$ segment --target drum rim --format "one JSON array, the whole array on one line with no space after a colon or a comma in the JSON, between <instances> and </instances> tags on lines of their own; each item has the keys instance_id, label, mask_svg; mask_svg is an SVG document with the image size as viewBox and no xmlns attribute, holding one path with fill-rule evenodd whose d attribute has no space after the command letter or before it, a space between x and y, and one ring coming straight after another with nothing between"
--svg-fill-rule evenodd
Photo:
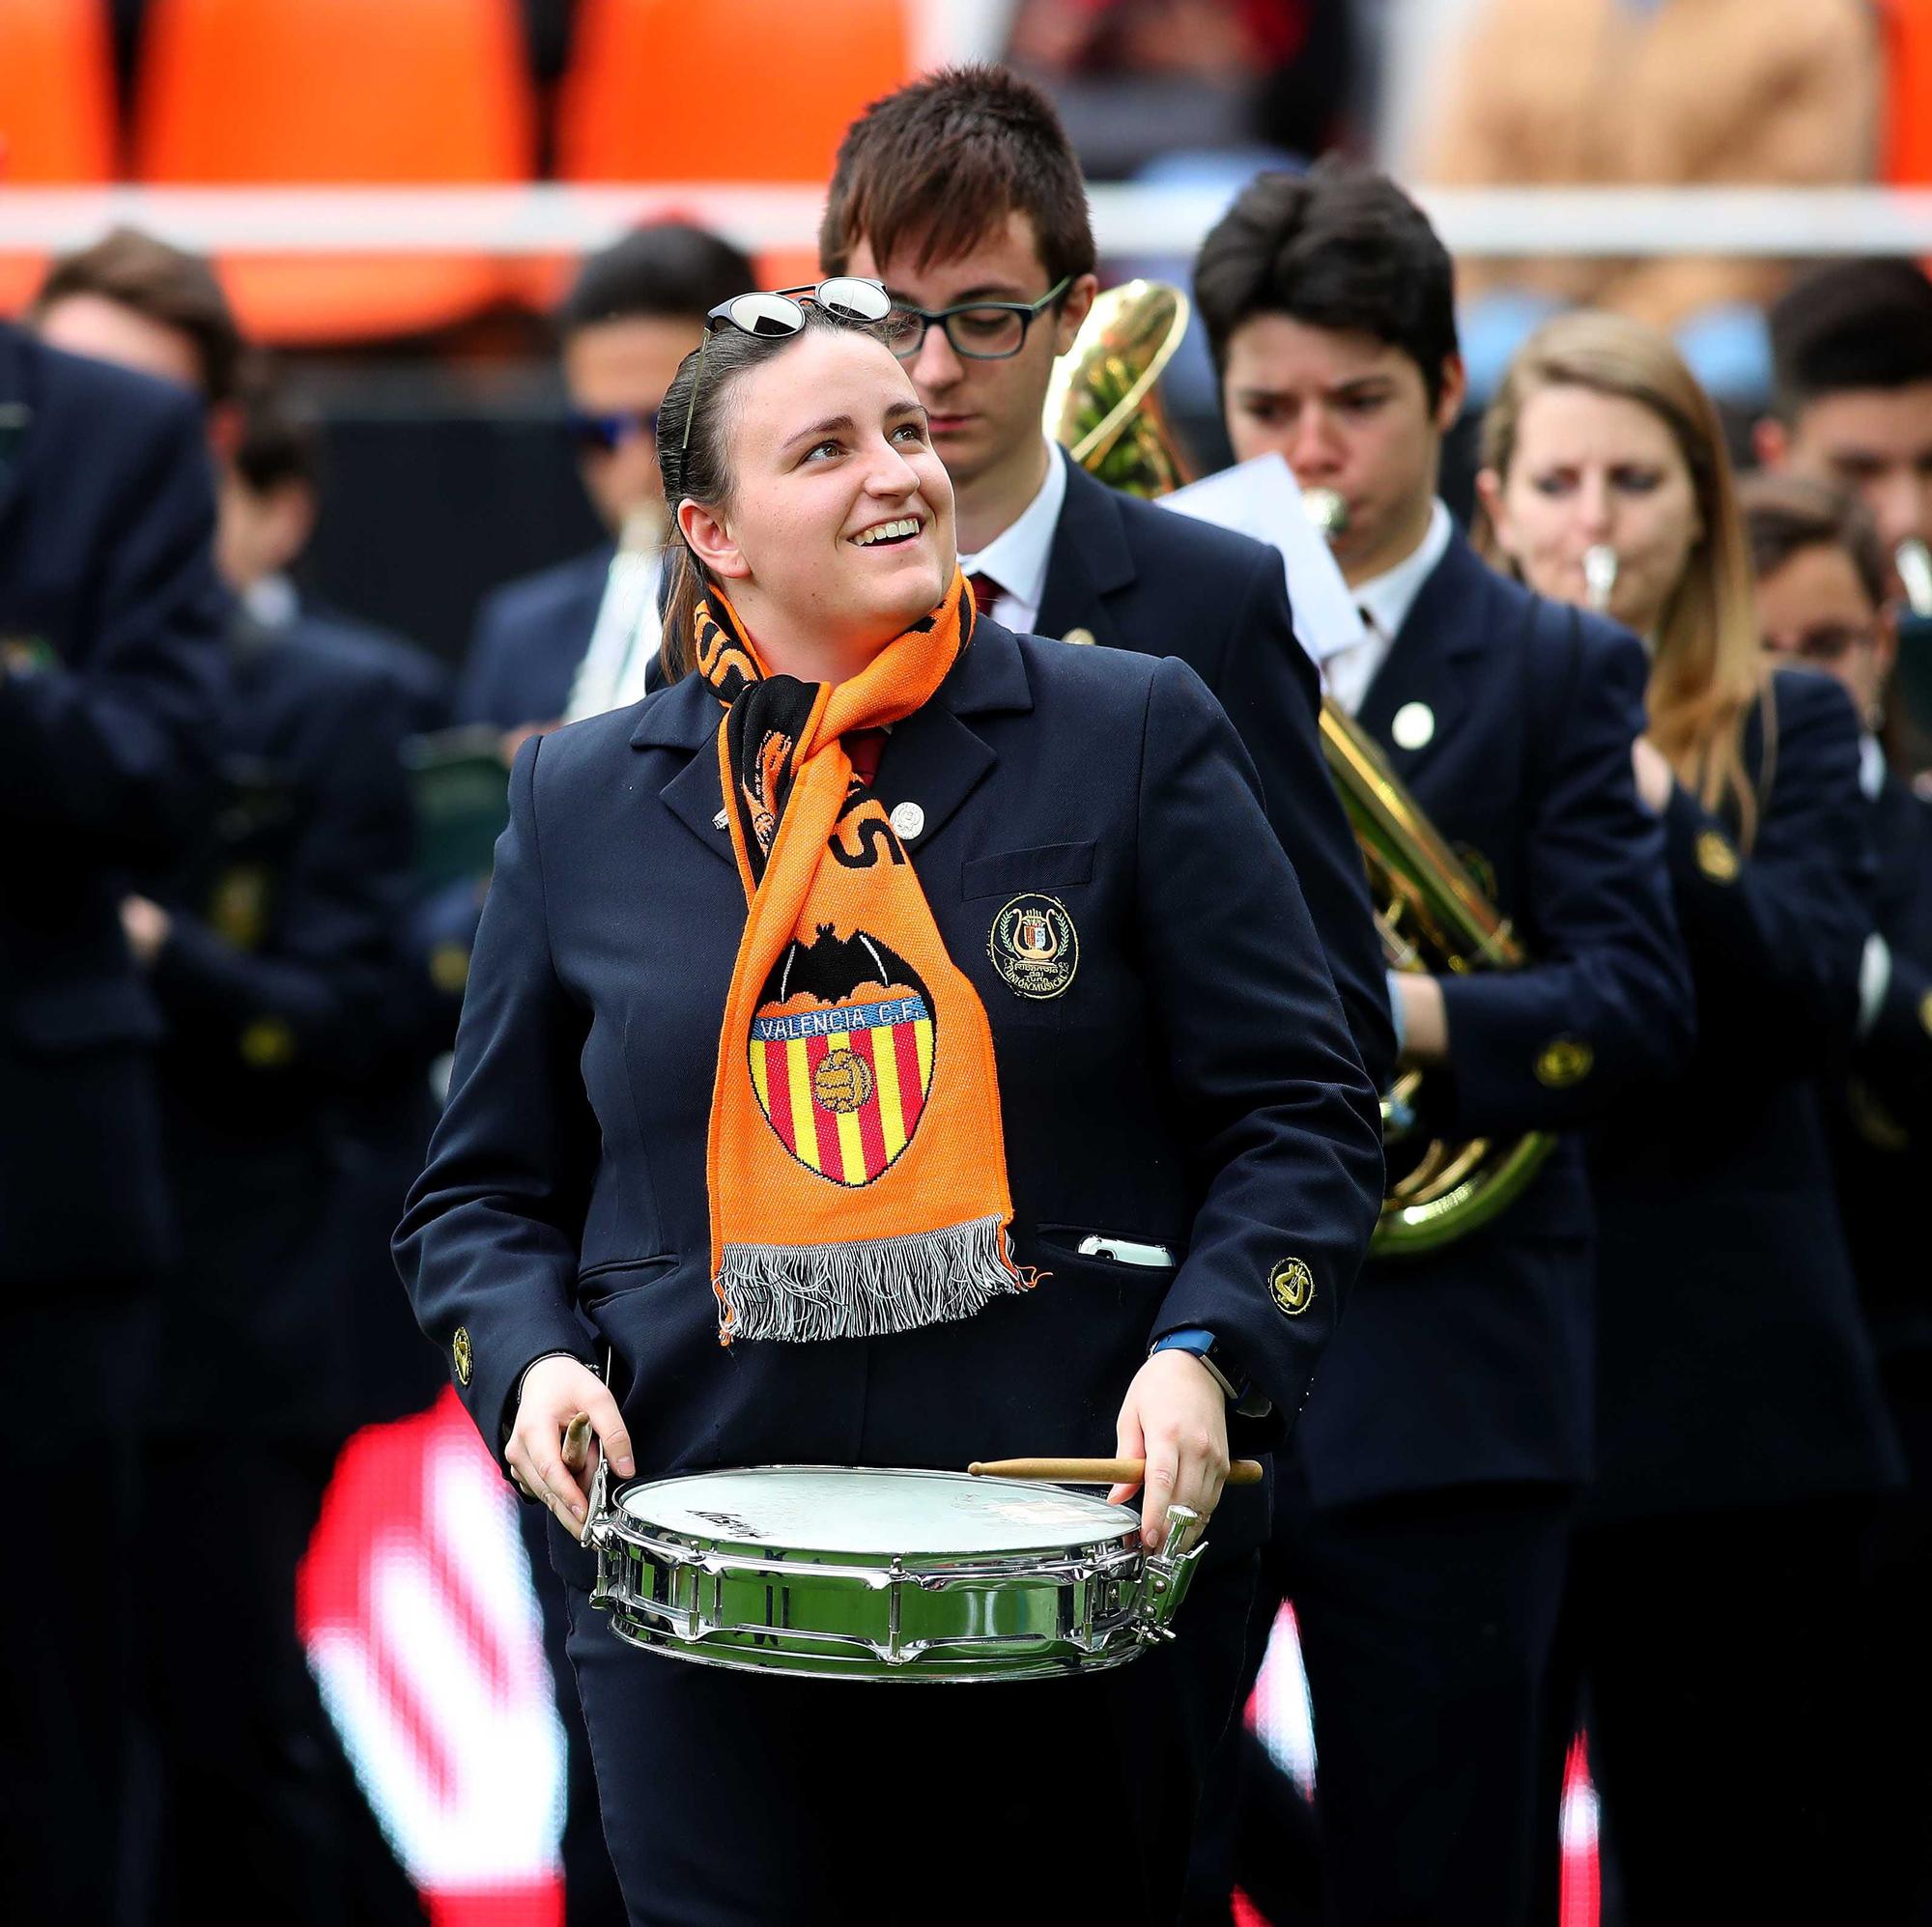
<instances>
[{"instance_id":1,"label":"drum rim","mask_svg":"<svg viewBox=\"0 0 1932 1927\"><path fill-rule=\"evenodd\" d=\"M939 1481L989 1490L1003 1487L1086 1500L1088 1496L1048 1481L1011 1480L991 1481L944 1468L838 1465L786 1462L704 1469L633 1480L611 1489L607 1524L611 1534L639 1551L661 1549L668 1554L729 1554L754 1564L794 1570L810 1567L916 1573L954 1573L979 1574L1094 1556L1115 1549L1139 1549L1140 1516L1125 1507L1107 1508L1121 1516L1115 1529L1102 1531L1098 1517L1091 1534L1076 1526L1065 1537L1041 1544L964 1552L937 1549L910 1553L880 1550L845 1551L807 1546L774 1546L768 1540L701 1532L639 1518L628 1510L628 1500L651 1488L707 1477L770 1472L829 1474L876 1473Z\"/></svg>"}]
</instances>

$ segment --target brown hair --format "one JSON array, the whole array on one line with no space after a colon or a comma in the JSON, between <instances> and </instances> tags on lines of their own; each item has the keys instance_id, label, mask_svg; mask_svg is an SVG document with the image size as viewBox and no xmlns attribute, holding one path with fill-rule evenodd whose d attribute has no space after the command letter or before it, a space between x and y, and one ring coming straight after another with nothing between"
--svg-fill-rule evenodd
<instances>
[{"instance_id":1,"label":"brown hair","mask_svg":"<svg viewBox=\"0 0 1932 1927\"><path fill-rule=\"evenodd\" d=\"M1741 503L1753 571L1760 581L1776 573L1800 553L1816 547L1841 550L1852 562L1874 609L1883 609L1889 598L1889 574L1882 541L1870 513L1855 496L1830 484L1787 473L1765 473L1747 478L1741 487Z\"/></svg>"},{"instance_id":2,"label":"brown hair","mask_svg":"<svg viewBox=\"0 0 1932 1927\"><path fill-rule=\"evenodd\" d=\"M1572 386L1637 403L1667 426L1691 477L1701 528L1659 621L1648 690L1649 736L1707 808L1734 808L1745 846L1754 838L1757 806L1742 754L1745 720L1765 686L1749 567L1733 473L1715 407L1665 335L1619 315L1587 310L1558 317L1536 330L1518 351L1483 421L1481 465L1506 481L1515 457L1522 410L1532 395L1548 387ZM1488 559L1507 568L1489 516L1478 511L1475 544Z\"/></svg>"},{"instance_id":3,"label":"brown hair","mask_svg":"<svg viewBox=\"0 0 1932 1927\"><path fill-rule=\"evenodd\" d=\"M212 407L227 401L235 394L244 343L224 291L207 260L175 247L137 229L122 225L87 248L59 259L50 269L34 299L30 313L39 318L63 298L94 295L188 337L198 363L203 396Z\"/></svg>"},{"instance_id":4,"label":"brown hair","mask_svg":"<svg viewBox=\"0 0 1932 1927\"><path fill-rule=\"evenodd\" d=\"M864 240L879 264L911 245L921 266L965 254L995 232L1013 212L1026 215L1034 229L1048 286L1094 270L1096 256L1085 187L1076 156L1054 105L1038 88L1001 67L974 65L941 70L871 104L847 130L838 150L819 236L820 264L827 274L846 272L855 246Z\"/></svg>"},{"instance_id":5,"label":"brown hair","mask_svg":"<svg viewBox=\"0 0 1932 1927\"><path fill-rule=\"evenodd\" d=\"M885 338L875 327L838 320L809 301L803 304L806 328L786 335L754 335L729 326L721 326L684 358L668 388L659 414L657 450L670 519L665 559L661 665L667 686L681 680L694 665L693 623L696 604L714 586L706 569L689 547L677 519L678 504L689 497L714 509L729 506L733 481L728 463L729 399L737 381L746 371L771 359L821 327Z\"/></svg>"}]
</instances>

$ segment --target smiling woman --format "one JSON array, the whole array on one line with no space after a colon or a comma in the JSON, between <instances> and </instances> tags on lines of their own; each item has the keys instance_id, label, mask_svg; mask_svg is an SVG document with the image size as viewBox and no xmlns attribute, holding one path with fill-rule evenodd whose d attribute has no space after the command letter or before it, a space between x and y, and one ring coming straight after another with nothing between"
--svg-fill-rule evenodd
<instances>
[{"instance_id":1,"label":"smiling woman","mask_svg":"<svg viewBox=\"0 0 1932 1927\"><path fill-rule=\"evenodd\" d=\"M1066 1847L1030 1869L1031 1905L1043 1915L1099 1904L1122 1922L1174 1918L1206 1752L1229 1714L1263 1513L1230 1503L1189 1595L1179 1640L1117 1672L938 1696L812 1679L639 1655L591 1607L587 1472L563 1442L581 1412L620 1482L761 1464L942 1468L1042 1455L1144 1460L1142 1515L1117 1515L1145 1551L1221 1499L1231 1443L1270 1444L1298 1407L1377 1218L1382 1182L1375 1110L1293 871L1268 829L1230 723L1183 664L1015 637L980 614L956 563L953 491L886 326L884 289L846 277L800 297L725 301L666 394L658 439L675 527L666 690L525 746L473 962L447 1109L398 1239L420 1321L454 1360L459 1392L508 1472L551 1508L609 1843L634 1921L760 1922L850 1919L855 1868L871 1890L919 1892L925 1921L980 1917L977 1895L931 1890L932 1860L965 1864L967 1828L1022 1825L1039 1798L1014 1758L1081 1761L1054 1796ZM898 1825L881 1825L880 1773L918 1761ZM1111 1857L1081 1849L1127 1824L1140 1844ZM997 1648L1009 1629L993 1602L980 1640Z\"/></svg>"}]
</instances>

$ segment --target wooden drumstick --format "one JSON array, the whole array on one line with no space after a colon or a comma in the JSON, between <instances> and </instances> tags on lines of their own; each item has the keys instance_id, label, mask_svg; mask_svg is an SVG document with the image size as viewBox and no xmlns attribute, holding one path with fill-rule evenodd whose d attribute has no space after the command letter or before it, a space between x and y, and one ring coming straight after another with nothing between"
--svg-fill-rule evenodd
<instances>
[{"instance_id":1,"label":"wooden drumstick","mask_svg":"<svg viewBox=\"0 0 1932 1927\"><path fill-rule=\"evenodd\" d=\"M973 1462L968 1468L970 1475L1060 1483L1106 1485L1139 1483L1145 1475L1145 1459L1042 1459ZM1234 1459L1225 1482L1228 1487L1245 1487L1260 1483L1264 1473L1261 1462L1250 1459Z\"/></svg>"},{"instance_id":2,"label":"wooden drumstick","mask_svg":"<svg viewBox=\"0 0 1932 1927\"><path fill-rule=\"evenodd\" d=\"M561 1449L561 1458L564 1467L573 1473L582 1473L588 1462L591 1422L587 1414L579 1411L569 1422L564 1434Z\"/></svg>"}]
</instances>

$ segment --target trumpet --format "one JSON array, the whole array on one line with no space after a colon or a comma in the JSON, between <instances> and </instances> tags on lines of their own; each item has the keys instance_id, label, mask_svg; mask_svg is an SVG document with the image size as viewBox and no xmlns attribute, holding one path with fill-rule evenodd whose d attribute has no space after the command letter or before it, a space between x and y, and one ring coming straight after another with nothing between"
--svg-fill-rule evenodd
<instances>
[{"instance_id":1,"label":"trumpet","mask_svg":"<svg viewBox=\"0 0 1932 1927\"><path fill-rule=\"evenodd\" d=\"M1324 699L1319 723L1324 754L1363 857L1386 959L1392 969L1442 975L1520 967L1526 956L1508 924L1393 775L1376 745L1337 704ZM1186 329L1189 303L1178 290L1152 282L1133 282L1099 295L1047 396L1045 432L1093 472L1125 492L1151 498L1173 491L1183 474L1179 455L1154 403L1153 384ZM1423 1077L1413 1070L1403 1073L1382 1102L1384 1143L1396 1155L1372 1249L1381 1256L1416 1255L1440 1247L1486 1225L1525 1189L1554 1143L1547 1134L1529 1134L1511 1143L1421 1141L1414 1122ZM1346 503L1329 492L1309 490L1303 503L1331 540L1347 526Z\"/></svg>"},{"instance_id":2,"label":"trumpet","mask_svg":"<svg viewBox=\"0 0 1932 1927\"><path fill-rule=\"evenodd\" d=\"M1894 566L1913 615L1921 618L1932 617L1932 553L1923 541L1916 537L1909 537L1899 543L1894 550Z\"/></svg>"},{"instance_id":3,"label":"trumpet","mask_svg":"<svg viewBox=\"0 0 1932 1927\"><path fill-rule=\"evenodd\" d=\"M1607 544L1597 544L1587 549L1582 561L1588 609L1604 614L1608 611L1619 571L1620 560L1617 551Z\"/></svg>"}]
</instances>

